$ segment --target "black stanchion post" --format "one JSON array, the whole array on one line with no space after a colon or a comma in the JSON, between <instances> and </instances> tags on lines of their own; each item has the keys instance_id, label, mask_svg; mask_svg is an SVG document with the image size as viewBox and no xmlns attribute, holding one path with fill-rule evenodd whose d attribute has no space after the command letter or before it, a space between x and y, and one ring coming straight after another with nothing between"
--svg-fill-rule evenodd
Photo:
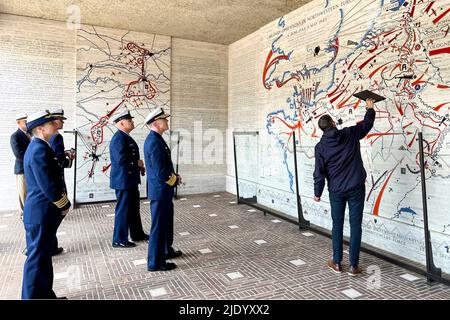
<instances>
[{"instance_id":1,"label":"black stanchion post","mask_svg":"<svg viewBox=\"0 0 450 320\"><path fill-rule=\"evenodd\" d=\"M179 151L180 135L178 131L177 136L177 144L176 142L177 151L176 162L176 166L175 173L178 174L179 166ZM174 198L177 199L178 197L178 186L175 187Z\"/></svg>"},{"instance_id":2,"label":"black stanchion post","mask_svg":"<svg viewBox=\"0 0 450 320\"><path fill-rule=\"evenodd\" d=\"M419 129L418 139L419 141L419 152L420 170L421 176L422 196L423 212L424 222L425 244L426 261L427 279L427 283L434 283L434 277L441 277L441 269L436 267L434 263L433 258L431 239L428 222L427 199L425 173L424 149L423 148L423 135L422 130Z\"/></svg>"},{"instance_id":3,"label":"black stanchion post","mask_svg":"<svg viewBox=\"0 0 450 320\"><path fill-rule=\"evenodd\" d=\"M310 226L310 222L304 218L299 189L297 163L296 141L296 138L295 131L292 132L293 144L294 165L294 169L295 175L294 174L296 189L296 193L297 209L298 213L299 229L306 229Z\"/></svg>"},{"instance_id":4,"label":"black stanchion post","mask_svg":"<svg viewBox=\"0 0 450 320\"><path fill-rule=\"evenodd\" d=\"M238 167L237 155L236 146L236 136L241 135L247 135L258 136L260 132L256 131L244 131L240 132L233 132L233 139L234 161L235 170L236 186L236 190L237 204L244 203L248 205L251 203L252 204L257 204L257 195L254 196L250 198L244 198L240 196L239 186Z\"/></svg>"},{"instance_id":5,"label":"black stanchion post","mask_svg":"<svg viewBox=\"0 0 450 320\"><path fill-rule=\"evenodd\" d=\"M236 144L235 132L233 132L233 142L234 158L235 174L236 188L236 192L237 204L239 204L239 198L240 200L239 193L239 189L238 176L237 161Z\"/></svg>"}]
</instances>

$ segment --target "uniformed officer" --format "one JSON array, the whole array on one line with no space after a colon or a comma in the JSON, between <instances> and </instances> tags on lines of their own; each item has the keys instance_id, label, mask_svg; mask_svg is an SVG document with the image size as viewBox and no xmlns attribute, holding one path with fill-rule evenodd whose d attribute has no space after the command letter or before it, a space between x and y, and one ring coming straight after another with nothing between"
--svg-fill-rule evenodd
<instances>
[{"instance_id":1,"label":"uniformed officer","mask_svg":"<svg viewBox=\"0 0 450 320\"><path fill-rule=\"evenodd\" d=\"M148 235L143 231L140 213L140 195L138 185L141 183L140 176L145 174L144 162L140 159L139 148L134 139L129 134L134 128L133 118L128 110L126 110L111 118L111 119L118 129L112 138L109 146L111 163L110 182L110 188L115 189L117 201L115 212L115 218L113 240L113 247L133 247L137 245L127 239L130 232L131 241L139 241L148 240Z\"/></svg>"},{"instance_id":2,"label":"uniformed officer","mask_svg":"<svg viewBox=\"0 0 450 320\"><path fill-rule=\"evenodd\" d=\"M175 258L182 255L181 251L173 249L173 220L174 212L172 199L174 194L174 187L181 183L181 177L174 172L173 164L171 158L170 150L163 138L162 135L168 128L168 122L167 118L171 115L166 114L162 108L159 107L148 115L145 121L146 125L151 125L151 129L146 139L144 146L144 153L146 166L148 170L147 176L148 190L148 197L150 201L151 217L151 225L148 255L148 271L166 271L171 270L177 267L175 263L166 262L167 259Z\"/></svg>"},{"instance_id":3,"label":"uniformed officer","mask_svg":"<svg viewBox=\"0 0 450 320\"><path fill-rule=\"evenodd\" d=\"M49 144L51 136L55 134L57 130L54 122L55 118L47 110L31 115L28 119L27 128L33 137L24 157L24 170L28 191L24 209L24 224L26 232L26 240L28 256L25 262L23 276L22 299L46 299L57 298L53 290L52 244L56 233L56 228L61 215L66 215L71 205L62 182L59 168L54 152Z\"/></svg>"},{"instance_id":4,"label":"uniformed officer","mask_svg":"<svg viewBox=\"0 0 450 320\"><path fill-rule=\"evenodd\" d=\"M60 168L61 176L65 191L67 194L66 182L65 184L64 168L71 168L75 153L71 151L66 151L65 149L63 136L58 132L50 138L50 145L55 153L58 164ZM63 129L64 122L65 118L63 109L57 109L51 111L52 116L56 118L54 121L57 127L57 131ZM63 252L63 248L58 246L58 240L56 234L55 237L53 247L53 255L57 255ZM58 222L57 229L62 221L62 219Z\"/></svg>"},{"instance_id":5,"label":"uniformed officer","mask_svg":"<svg viewBox=\"0 0 450 320\"><path fill-rule=\"evenodd\" d=\"M73 150L65 150L64 141L63 136L58 132L51 138L50 143L57 157L59 163L62 169L71 168L74 159L76 154ZM57 109L50 112L56 118L55 122L58 126L58 130L63 129L64 124L64 120L68 119L64 115L64 109ZM62 170L62 174L64 178L64 170Z\"/></svg>"},{"instance_id":6,"label":"uniformed officer","mask_svg":"<svg viewBox=\"0 0 450 320\"><path fill-rule=\"evenodd\" d=\"M18 212L19 210L20 219L23 219L23 213L24 205L27 193L26 183L24 175L23 162L25 152L30 142L31 136L27 132L26 121L27 123L27 114L21 113L16 116L16 120L18 125L18 129L11 135L10 140L10 144L15 157L14 173L16 176L16 180L18 195L19 203Z\"/></svg>"}]
</instances>

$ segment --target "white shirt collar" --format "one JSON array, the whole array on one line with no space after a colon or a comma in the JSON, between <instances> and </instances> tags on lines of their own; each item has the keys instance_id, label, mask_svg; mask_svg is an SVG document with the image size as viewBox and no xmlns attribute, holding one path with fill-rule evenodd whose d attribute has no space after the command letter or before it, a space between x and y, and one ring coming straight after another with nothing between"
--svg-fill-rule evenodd
<instances>
[{"instance_id":1,"label":"white shirt collar","mask_svg":"<svg viewBox=\"0 0 450 320\"><path fill-rule=\"evenodd\" d=\"M26 131L19 127L19 128L28 138L29 139L31 140L31 134L30 134Z\"/></svg>"}]
</instances>

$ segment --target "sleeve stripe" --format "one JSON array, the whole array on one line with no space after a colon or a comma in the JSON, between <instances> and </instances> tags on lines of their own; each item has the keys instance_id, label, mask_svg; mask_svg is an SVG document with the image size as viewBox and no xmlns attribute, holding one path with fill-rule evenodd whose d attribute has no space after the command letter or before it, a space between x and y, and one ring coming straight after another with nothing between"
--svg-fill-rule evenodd
<instances>
[{"instance_id":1,"label":"sleeve stripe","mask_svg":"<svg viewBox=\"0 0 450 320\"><path fill-rule=\"evenodd\" d=\"M68 201L67 197L66 199L56 202L54 202L55 205L59 207L63 207Z\"/></svg>"},{"instance_id":2,"label":"sleeve stripe","mask_svg":"<svg viewBox=\"0 0 450 320\"><path fill-rule=\"evenodd\" d=\"M168 185L173 186L175 185L177 178L177 177L173 172L171 176L166 182Z\"/></svg>"},{"instance_id":3,"label":"sleeve stripe","mask_svg":"<svg viewBox=\"0 0 450 320\"><path fill-rule=\"evenodd\" d=\"M61 204L59 208L62 208L66 206L69 202L68 198L65 202L66 203Z\"/></svg>"},{"instance_id":4,"label":"sleeve stripe","mask_svg":"<svg viewBox=\"0 0 450 320\"><path fill-rule=\"evenodd\" d=\"M53 203L59 208L63 208L69 201L66 194L64 194L62 198L59 200Z\"/></svg>"},{"instance_id":5,"label":"sleeve stripe","mask_svg":"<svg viewBox=\"0 0 450 320\"><path fill-rule=\"evenodd\" d=\"M66 201L62 203L58 204L55 203L56 206L61 209L62 208L66 205L67 205L68 201L69 202L67 198Z\"/></svg>"},{"instance_id":6,"label":"sleeve stripe","mask_svg":"<svg viewBox=\"0 0 450 320\"><path fill-rule=\"evenodd\" d=\"M59 201L53 203L58 206L64 202L64 200L61 200Z\"/></svg>"},{"instance_id":7,"label":"sleeve stripe","mask_svg":"<svg viewBox=\"0 0 450 320\"><path fill-rule=\"evenodd\" d=\"M64 194L62 198L60 200L53 202L58 205L59 204L65 201L66 199L67 201L67 196Z\"/></svg>"}]
</instances>

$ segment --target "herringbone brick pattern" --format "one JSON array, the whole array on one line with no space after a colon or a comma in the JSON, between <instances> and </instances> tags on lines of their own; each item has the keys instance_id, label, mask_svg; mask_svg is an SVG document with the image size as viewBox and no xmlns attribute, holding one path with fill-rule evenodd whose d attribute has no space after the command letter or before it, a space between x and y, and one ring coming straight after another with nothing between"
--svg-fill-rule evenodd
<instances>
[{"instance_id":1,"label":"herringbone brick pattern","mask_svg":"<svg viewBox=\"0 0 450 320\"><path fill-rule=\"evenodd\" d=\"M174 260L179 268L169 272L147 272L146 265L148 243L139 242L137 247L129 249L115 249L111 247L114 213L114 204L86 205L70 213L59 229L59 241L65 252L53 259L55 276L54 289L58 296L66 296L70 299L446 299L450 299L450 288L440 284L429 286L426 279L365 253L361 253L361 265L365 271L363 275L353 278L344 273L337 275L326 267L327 258L331 255L331 240L317 234L302 234L296 225L283 221L274 224L275 218L243 205L236 205L234 197L227 193L185 196L175 202L175 247L183 251L183 256ZM23 225L14 212L2 212L0 216L0 299L20 299L22 274L25 257L21 252L25 245ZM145 229L149 231L150 223L149 205L147 201L141 201L141 213Z\"/></svg>"}]
</instances>

